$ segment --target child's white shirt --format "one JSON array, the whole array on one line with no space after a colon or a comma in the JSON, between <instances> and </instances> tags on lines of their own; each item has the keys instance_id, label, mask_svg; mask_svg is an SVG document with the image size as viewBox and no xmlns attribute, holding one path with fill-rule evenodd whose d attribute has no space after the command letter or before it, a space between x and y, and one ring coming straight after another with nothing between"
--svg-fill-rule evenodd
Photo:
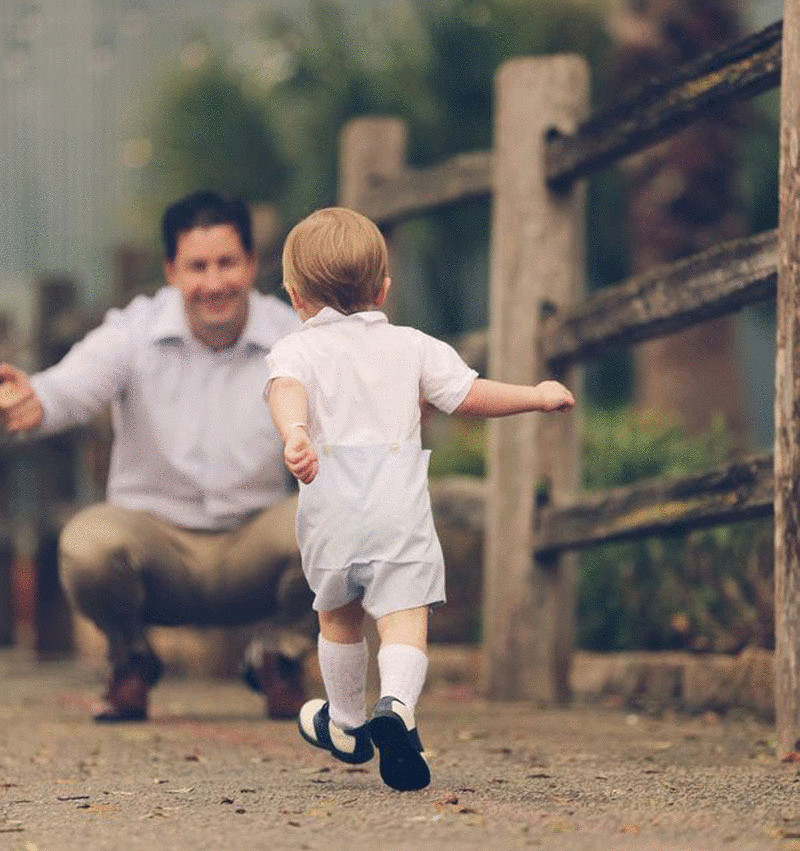
<instances>
[{"instance_id":1,"label":"child's white shirt","mask_svg":"<svg viewBox=\"0 0 800 851\"><path fill-rule=\"evenodd\" d=\"M281 376L295 379L303 385L308 399L310 440L318 447L319 469L315 480L307 486L301 483L296 524L304 571L317 596L314 607L335 608L349 600L329 597L329 574L364 565L419 565L419 576L426 577L419 588L404 589L405 599L400 605L397 589L382 588L380 583L366 592L376 612L443 601L443 560L432 517L427 481L428 452L420 448L420 399L450 414L462 403L477 375L450 346L412 328L391 325L384 314L373 310L345 316L326 306L300 329L277 342L267 357L268 383ZM442 590L429 600L430 584Z\"/></svg>"},{"instance_id":2,"label":"child's white shirt","mask_svg":"<svg viewBox=\"0 0 800 851\"><path fill-rule=\"evenodd\" d=\"M420 445L420 399L447 413L452 413L464 400L477 375L449 345L413 328L391 325L382 311L368 311L345 315L325 306L319 313L304 322L302 329L279 340L266 358L268 369L267 391L271 380L278 377L295 378L305 387L309 405L311 442L321 445L351 445L364 446L394 443Z\"/></svg>"}]
</instances>

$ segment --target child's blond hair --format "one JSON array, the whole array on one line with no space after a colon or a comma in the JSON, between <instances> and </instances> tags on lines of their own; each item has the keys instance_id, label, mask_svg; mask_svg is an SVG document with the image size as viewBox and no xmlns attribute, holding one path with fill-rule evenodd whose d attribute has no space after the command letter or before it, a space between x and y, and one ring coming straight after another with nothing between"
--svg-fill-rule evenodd
<instances>
[{"instance_id":1,"label":"child's blond hair","mask_svg":"<svg viewBox=\"0 0 800 851\"><path fill-rule=\"evenodd\" d=\"M366 217L350 209L339 207L332 207L318 210L299 222L289 233L284 245L282 262L284 286L293 289L303 300L325 306L329 306L344 314L354 313L374 304L380 293L388 273L388 254L385 240L376 225Z\"/></svg>"}]
</instances>

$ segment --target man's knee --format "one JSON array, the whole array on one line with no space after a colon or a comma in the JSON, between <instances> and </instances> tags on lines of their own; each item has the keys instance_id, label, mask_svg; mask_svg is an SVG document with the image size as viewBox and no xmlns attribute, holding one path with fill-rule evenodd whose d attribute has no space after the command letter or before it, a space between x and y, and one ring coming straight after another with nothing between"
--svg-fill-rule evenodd
<instances>
[{"instance_id":1,"label":"man's knee","mask_svg":"<svg viewBox=\"0 0 800 851\"><path fill-rule=\"evenodd\" d=\"M129 536L116 516L116 510L106 505L96 505L79 512L66 524L59 538L59 569L62 586L75 604L82 609L89 600L96 600L114 581L120 562L126 560L129 543Z\"/></svg>"},{"instance_id":2,"label":"man's knee","mask_svg":"<svg viewBox=\"0 0 800 851\"><path fill-rule=\"evenodd\" d=\"M311 605L313 601L313 594L302 571L300 556L298 554L289 559L277 585L276 602L280 613L284 618L291 619L299 618L311 611Z\"/></svg>"}]
</instances>

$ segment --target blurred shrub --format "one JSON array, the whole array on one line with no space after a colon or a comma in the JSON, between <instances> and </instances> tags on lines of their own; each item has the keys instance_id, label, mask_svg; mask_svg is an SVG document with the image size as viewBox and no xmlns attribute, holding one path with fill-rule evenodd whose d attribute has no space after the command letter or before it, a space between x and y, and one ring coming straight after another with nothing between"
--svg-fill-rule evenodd
<instances>
[{"instance_id":1,"label":"blurred shrub","mask_svg":"<svg viewBox=\"0 0 800 851\"><path fill-rule=\"evenodd\" d=\"M577 643L581 648L599 650L650 649L688 649L700 651L734 652L747 645L771 646L773 640L772 521L759 521L723 526L691 533L595 547L581 554L578 588ZM705 435L688 435L680 426L660 419L642 417L626 408L615 412L593 412L586 417L583 430L585 487L594 490L626 485L644 478L687 475L724 463L731 445L722 422L717 422Z\"/></svg>"},{"instance_id":2,"label":"blurred shrub","mask_svg":"<svg viewBox=\"0 0 800 851\"><path fill-rule=\"evenodd\" d=\"M640 649L686 649L696 651L735 652L747 645L773 647L773 554L772 521L764 520L717 527L691 533L595 547L581 553L577 605L577 643L580 648L606 651ZM622 409L615 411L590 411L583 416L583 477L587 491L628 485L642 479L698 473L724 463L732 446L723 423L718 420L706 434L690 435L676 423ZM478 421L453 419L447 432L432 435L434 446L431 461L431 475L484 475L485 424Z\"/></svg>"}]
</instances>

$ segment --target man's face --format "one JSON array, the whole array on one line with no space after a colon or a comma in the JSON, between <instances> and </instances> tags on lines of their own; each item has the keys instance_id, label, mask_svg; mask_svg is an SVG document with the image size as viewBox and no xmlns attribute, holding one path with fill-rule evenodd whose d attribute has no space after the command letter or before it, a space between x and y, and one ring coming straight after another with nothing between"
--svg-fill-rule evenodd
<instances>
[{"instance_id":1,"label":"man's face","mask_svg":"<svg viewBox=\"0 0 800 851\"><path fill-rule=\"evenodd\" d=\"M226 348L236 343L246 323L248 310L248 295L254 284L256 269L254 256L245 251L237 231L232 225L223 224L207 227L198 227L179 234L175 259L164 264L167 281L181 292L187 319L192 332L202 342L214 349Z\"/></svg>"}]
</instances>

